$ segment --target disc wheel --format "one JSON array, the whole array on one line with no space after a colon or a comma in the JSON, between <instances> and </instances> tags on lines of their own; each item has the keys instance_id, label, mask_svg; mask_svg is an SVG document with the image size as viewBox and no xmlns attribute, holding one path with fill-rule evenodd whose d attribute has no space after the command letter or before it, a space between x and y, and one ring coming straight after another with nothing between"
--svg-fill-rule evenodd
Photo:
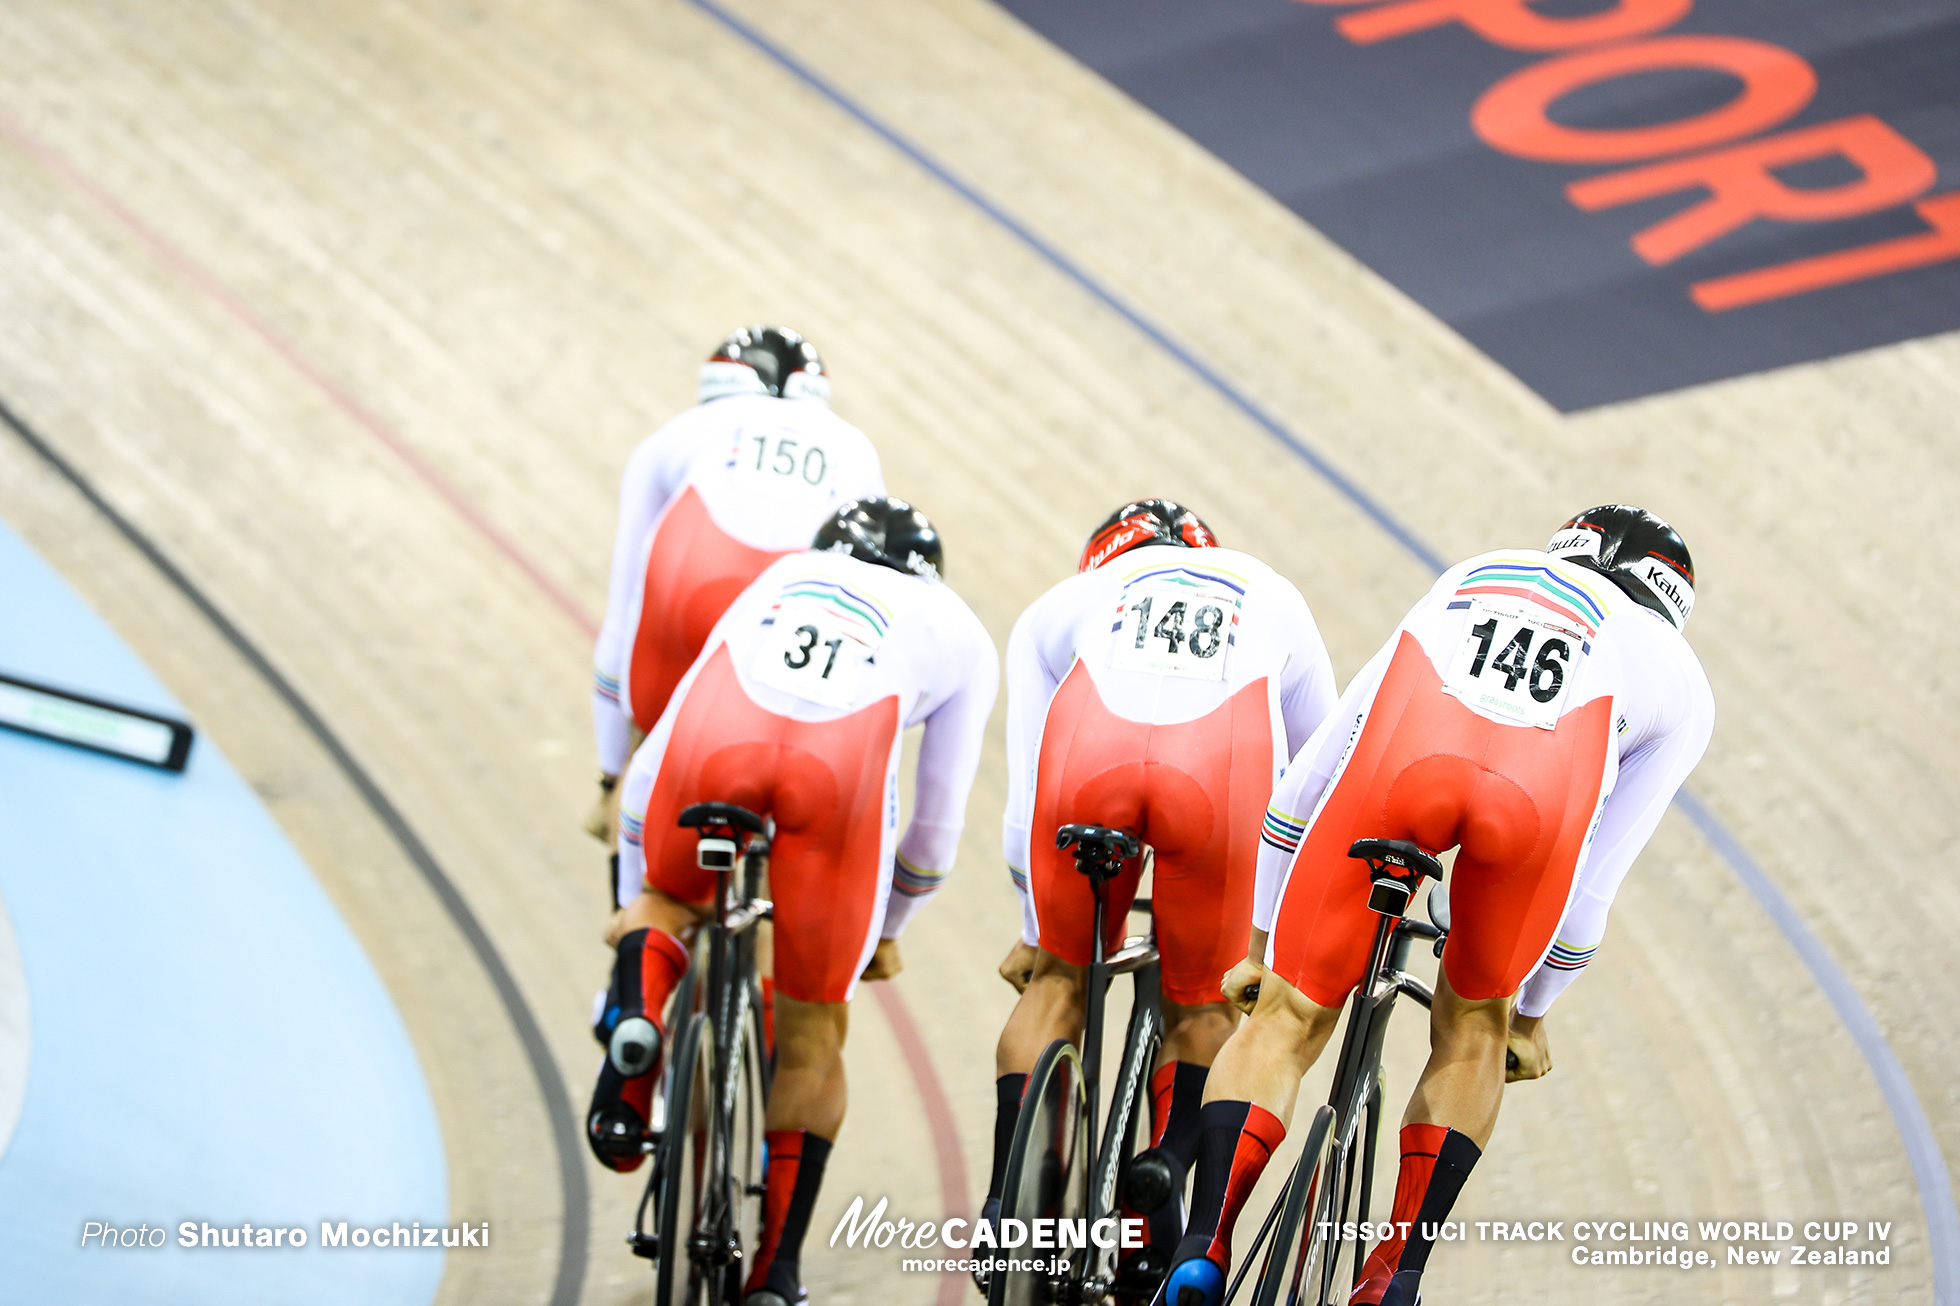
<instances>
[{"instance_id":1,"label":"disc wheel","mask_svg":"<svg viewBox=\"0 0 1960 1306\"><path fill-rule=\"evenodd\" d=\"M1044 1050L1029 1077L1011 1147L1003 1185L1001 1220L1080 1219L1086 1217L1089 1168L1082 1069L1075 1047L1059 1039ZM1062 1299L1060 1279L1046 1272L1024 1268L1028 1260L1054 1261L1057 1252L1034 1252L1024 1248L998 1250L1002 1259L1022 1262L1022 1269L997 1269L991 1276L988 1299L990 1306L1048 1306ZM1075 1277L1083 1270L1081 1252L1072 1257Z\"/></svg>"},{"instance_id":2,"label":"disc wheel","mask_svg":"<svg viewBox=\"0 0 1960 1306\"><path fill-rule=\"evenodd\" d=\"M1318 1108L1306 1136L1304 1148L1287 1186L1280 1217L1254 1290L1251 1306L1304 1306L1308 1304L1345 1306L1347 1291L1335 1291L1334 1255L1338 1245L1330 1240L1328 1224L1334 1217L1339 1176L1336 1172L1333 1107L1323 1104Z\"/></svg>"},{"instance_id":3,"label":"disc wheel","mask_svg":"<svg viewBox=\"0 0 1960 1306\"><path fill-rule=\"evenodd\" d=\"M713 1026L705 1013L695 1013L687 1019L674 1050L660 1158L661 1169L657 1221L656 1306L708 1306L713 1275L691 1252L690 1245L698 1234L711 1233L717 1131L713 1117L714 1062Z\"/></svg>"}]
</instances>

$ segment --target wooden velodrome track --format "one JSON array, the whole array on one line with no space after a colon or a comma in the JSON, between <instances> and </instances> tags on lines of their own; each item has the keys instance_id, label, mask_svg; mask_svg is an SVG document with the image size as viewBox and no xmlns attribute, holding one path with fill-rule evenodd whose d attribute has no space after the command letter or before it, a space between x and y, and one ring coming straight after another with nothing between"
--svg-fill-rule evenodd
<instances>
[{"instance_id":1,"label":"wooden velodrome track","mask_svg":"<svg viewBox=\"0 0 1960 1306\"><path fill-rule=\"evenodd\" d=\"M687 403L703 349L735 322L777 320L809 333L835 369L838 409L880 444L890 484L942 524L954 584L1002 641L1021 606L1071 567L1085 530L1126 494L1173 493L1301 584L1345 678L1427 584L1428 568L1310 464L1093 289L1102 286L1312 448L1443 558L1540 540L1572 510L1605 500L1644 502L1681 526L1704 576L1692 639L1714 682L1721 719L1692 791L1785 896L1877 1021L1946 1156L1960 1158L1960 954L1945 933L1959 916L1955 641L1960 347L1952 336L1563 418L1273 202L983 0L731 0L729 10L999 207L991 214L704 6L683 0L72 2L0 12L10 78L0 98L0 399L101 497L94 505L23 440L0 436L0 511L126 635L263 794L362 938L405 1014L444 1120L455 1216L494 1222L496 1250L449 1257L444 1302L643 1299L649 1276L619 1245L637 1187L586 1162L563 1183L564 1103L581 1110L596 1056L583 1022L603 970L597 850L576 828L589 795L588 665L624 456L646 431ZM1947 1175L1936 1152L1916 1171L1870 1065L1811 973L1709 839L1673 813L1628 882L1602 955L1551 1021L1556 1074L1513 1092L1464 1217L1893 1220L1893 1264L1885 1269L1577 1270L1559 1246L1470 1243L1439 1252L1434 1301L1931 1301L1934 1252L1922 1203ZM997 731L972 801L960 875L908 937L901 1001L867 995L852 1037L853 1102L805 1264L819 1304L932 1301L943 1285L898 1271L897 1255L820 1248L855 1193L924 1219L977 1204L991 1132L991 1043L1012 996L992 973L1017 920L997 849L1003 771ZM1421 1051L1417 1019L1395 1030L1389 1094L1399 1103ZM201 611L104 514L119 513L212 607ZM1073 276L1000 220L1005 214L1073 263Z\"/></svg>"}]
</instances>

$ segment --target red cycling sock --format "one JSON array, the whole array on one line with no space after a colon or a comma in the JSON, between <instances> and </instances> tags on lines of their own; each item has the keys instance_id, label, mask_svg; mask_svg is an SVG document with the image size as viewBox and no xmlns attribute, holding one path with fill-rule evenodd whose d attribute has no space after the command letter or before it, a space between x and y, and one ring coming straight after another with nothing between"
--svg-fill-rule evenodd
<instances>
[{"instance_id":1,"label":"red cycling sock","mask_svg":"<svg viewBox=\"0 0 1960 1306\"><path fill-rule=\"evenodd\" d=\"M1164 1064L1151 1077L1152 1146L1163 1149L1175 1160L1173 1198L1148 1218L1148 1244L1167 1252L1174 1250L1183 1231L1183 1196L1185 1175L1194 1158L1199 1133L1198 1122L1209 1068L1195 1063L1178 1061Z\"/></svg>"},{"instance_id":2,"label":"red cycling sock","mask_svg":"<svg viewBox=\"0 0 1960 1306\"><path fill-rule=\"evenodd\" d=\"M1350 1306L1374 1306L1381 1301L1391 1279L1398 1270L1420 1273L1424 1268L1434 1240L1424 1232L1424 1224L1434 1226L1446 1219L1465 1180L1482 1153L1467 1136L1441 1125L1418 1123L1404 1126L1400 1134L1401 1159L1391 1216L1397 1232L1374 1249L1365 1264L1363 1278L1350 1299Z\"/></svg>"},{"instance_id":3,"label":"red cycling sock","mask_svg":"<svg viewBox=\"0 0 1960 1306\"><path fill-rule=\"evenodd\" d=\"M666 1028L665 1009L668 1001L689 966L689 955L679 939L663 931L648 929L643 931L644 937L637 964L641 1002L644 1014L665 1032ZM622 940L622 955L627 941Z\"/></svg>"},{"instance_id":4,"label":"red cycling sock","mask_svg":"<svg viewBox=\"0 0 1960 1306\"><path fill-rule=\"evenodd\" d=\"M1161 1145L1168 1124L1175 1083L1175 1078L1178 1062L1169 1062L1153 1071L1150 1083L1152 1122L1151 1143L1152 1147Z\"/></svg>"},{"instance_id":5,"label":"red cycling sock","mask_svg":"<svg viewBox=\"0 0 1960 1306\"><path fill-rule=\"evenodd\" d=\"M764 1134L768 1150L762 1238L743 1294L769 1289L794 1304L800 1293L800 1251L831 1149L831 1141L804 1130L769 1130Z\"/></svg>"},{"instance_id":6,"label":"red cycling sock","mask_svg":"<svg viewBox=\"0 0 1960 1306\"><path fill-rule=\"evenodd\" d=\"M1192 1213L1173 1262L1181 1262L1203 1254L1229 1274L1231 1232L1238 1216L1270 1158L1285 1135L1285 1126L1273 1113L1253 1103L1241 1101L1205 1102L1198 1115L1199 1138L1195 1162Z\"/></svg>"},{"instance_id":7,"label":"red cycling sock","mask_svg":"<svg viewBox=\"0 0 1960 1306\"><path fill-rule=\"evenodd\" d=\"M594 1032L608 1035L625 1019L644 1015L665 1033L664 1008L688 966L688 953L677 938L656 929L638 929L624 935L617 946L615 966L600 1026ZM622 1126L615 1104L622 1104L633 1113L629 1124L636 1130L644 1130L651 1115L651 1100L658 1078L658 1060L653 1061L645 1072L625 1078L608 1058L602 1065L588 1117L588 1129L597 1151L610 1129ZM636 1170L644 1159L639 1152L608 1148L599 1151L601 1160L618 1171Z\"/></svg>"}]
</instances>

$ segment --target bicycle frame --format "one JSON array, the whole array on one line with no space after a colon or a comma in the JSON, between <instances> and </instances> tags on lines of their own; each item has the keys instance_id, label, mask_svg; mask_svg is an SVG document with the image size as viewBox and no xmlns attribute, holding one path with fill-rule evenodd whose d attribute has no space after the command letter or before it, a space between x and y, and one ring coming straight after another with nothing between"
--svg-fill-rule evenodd
<instances>
[{"instance_id":1,"label":"bicycle frame","mask_svg":"<svg viewBox=\"0 0 1960 1306\"><path fill-rule=\"evenodd\" d=\"M1349 855L1368 861L1376 874L1369 905L1379 915L1368 967L1347 1003L1347 1015L1328 1104L1336 1114L1327 1183L1341 1185L1331 1209L1338 1215L1349 1211L1349 1198L1359 1195L1355 1220L1366 1220L1371 1198L1383 1093L1379 1070L1385 1032L1396 1001L1405 994L1426 1009L1434 1002L1430 988L1405 970L1412 939L1434 940L1438 956L1447 932L1406 915L1423 878L1442 879L1440 864L1412 845L1392 845L1378 839L1357 842ZM1284 1189L1250 1247L1224 1298L1230 1302L1245 1279L1285 1205L1288 1194ZM1325 1301L1345 1242L1337 1233L1321 1265L1322 1279L1315 1302ZM1365 1240L1355 1239L1353 1283L1359 1283L1365 1263ZM1367 1128L1358 1157L1354 1146L1365 1116ZM1385 865L1403 866L1410 873L1400 877L1384 871ZM1289 1190L1297 1175L1288 1177ZM1363 854L1364 846L1376 855Z\"/></svg>"},{"instance_id":2,"label":"bicycle frame","mask_svg":"<svg viewBox=\"0 0 1960 1306\"><path fill-rule=\"evenodd\" d=\"M1035 1068L1037 1080L1058 1054L1076 1061L1080 1086L1070 1090L1083 1129L1081 1211L1090 1225L1119 1213L1119 1188L1163 1029L1155 941L1150 937L1129 938L1111 954L1104 945L1108 911L1107 886L1125 859L1142 855L1143 847L1135 835L1093 826L1064 826L1057 836L1058 848L1075 847L1077 869L1089 877L1093 898L1091 962L1087 970L1083 1033L1077 1046L1061 1040L1051 1044ZM1095 1306L1118 1290L1116 1267L1121 1248L1084 1247L1072 1270L1048 1281L1037 1300L1069 1302L1072 1306ZM1135 997L1116 1081L1118 1088L1107 1121L1102 1120L1102 1055L1108 987L1122 973L1134 976ZM1023 1137L1032 1138L1025 1113L1008 1179L1010 1191L1016 1186ZM1014 1290L998 1278L987 1285L992 1300ZM1137 909L1149 910L1148 899L1137 902Z\"/></svg>"},{"instance_id":3,"label":"bicycle frame","mask_svg":"<svg viewBox=\"0 0 1960 1306\"><path fill-rule=\"evenodd\" d=\"M740 1198L728 1186L739 1178L734 1175L734 1112L745 1062L737 1053L752 1011L747 980L754 972L755 927L773 916L773 904L758 895L771 844L763 821L752 814L723 804L698 804L682 812L681 825L698 829L703 838L702 866L717 873L713 907L694 943L695 960L676 995L671 1023L678 1034L685 1018L704 1013L712 1037L713 1094L709 1104L712 1171L719 1178L705 1187L704 1202L683 1249L690 1262L716 1270L738 1269L742 1254L733 1205ZM680 1254L683 1248L663 1248L657 1235L646 1231L650 1211L657 1226L661 1217L656 1196L665 1185L670 1142L688 1122L663 1119L662 1136L628 1241L636 1255L655 1261ZM663 1114L673 1098L678 1055L666 1065L658 1106ZM722 847L707 847L716 830L747 838L739 840L721 839ZM768 1066L758 1066L758 1079L766 1101ZM727 857L726 864L709 861L710 854Z\"/></svg>"}]
</instances>

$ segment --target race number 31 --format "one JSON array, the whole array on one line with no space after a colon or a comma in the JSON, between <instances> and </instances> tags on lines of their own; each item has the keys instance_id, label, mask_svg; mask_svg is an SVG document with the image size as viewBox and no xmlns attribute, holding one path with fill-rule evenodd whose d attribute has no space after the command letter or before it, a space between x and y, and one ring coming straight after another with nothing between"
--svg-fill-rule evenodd
<instances>
[{"instance_id":1,"label":"race number 31","mask_svg":"<svg viewBox=\"0 0 1960 1306\"><path fill-rule=\"evenodd\" d=\"M1232 620L1239 607L1237 595L1221 588L1169 582L1142 583L1125 592L1117 630L1113 631L1109 665L1116 669L1217 681L1223 678Z\"/></svg>"},{"instance_id":2,"label":"race number 31","mask_svg":"<svg viewBox=\"0 0 1960 1306\"><path fill-rule=\"evenodd\" d=\"M1506 721L1549 730L1555 728L1572 680L1574 665L1583 652L1583 637L1530 605L1501 605L1473 596L1466 630L1444 682L1444 689L1467 704Z\"/></svg>"},{"instance_id":3,"label":"race number 31","mask_svg":"<svg viewBox=\"0 0 1960 1306\"><path fill-rule=\"evenodd\" d=\"M761 642L749 674L756 681L826 707L844 709L854 705L865 664L876 651L876 644L866 642L866 633L856 622L846 622L830 604L796 596L785 600L778 609L771 629Z\"/></svg>"}]
</instances>

